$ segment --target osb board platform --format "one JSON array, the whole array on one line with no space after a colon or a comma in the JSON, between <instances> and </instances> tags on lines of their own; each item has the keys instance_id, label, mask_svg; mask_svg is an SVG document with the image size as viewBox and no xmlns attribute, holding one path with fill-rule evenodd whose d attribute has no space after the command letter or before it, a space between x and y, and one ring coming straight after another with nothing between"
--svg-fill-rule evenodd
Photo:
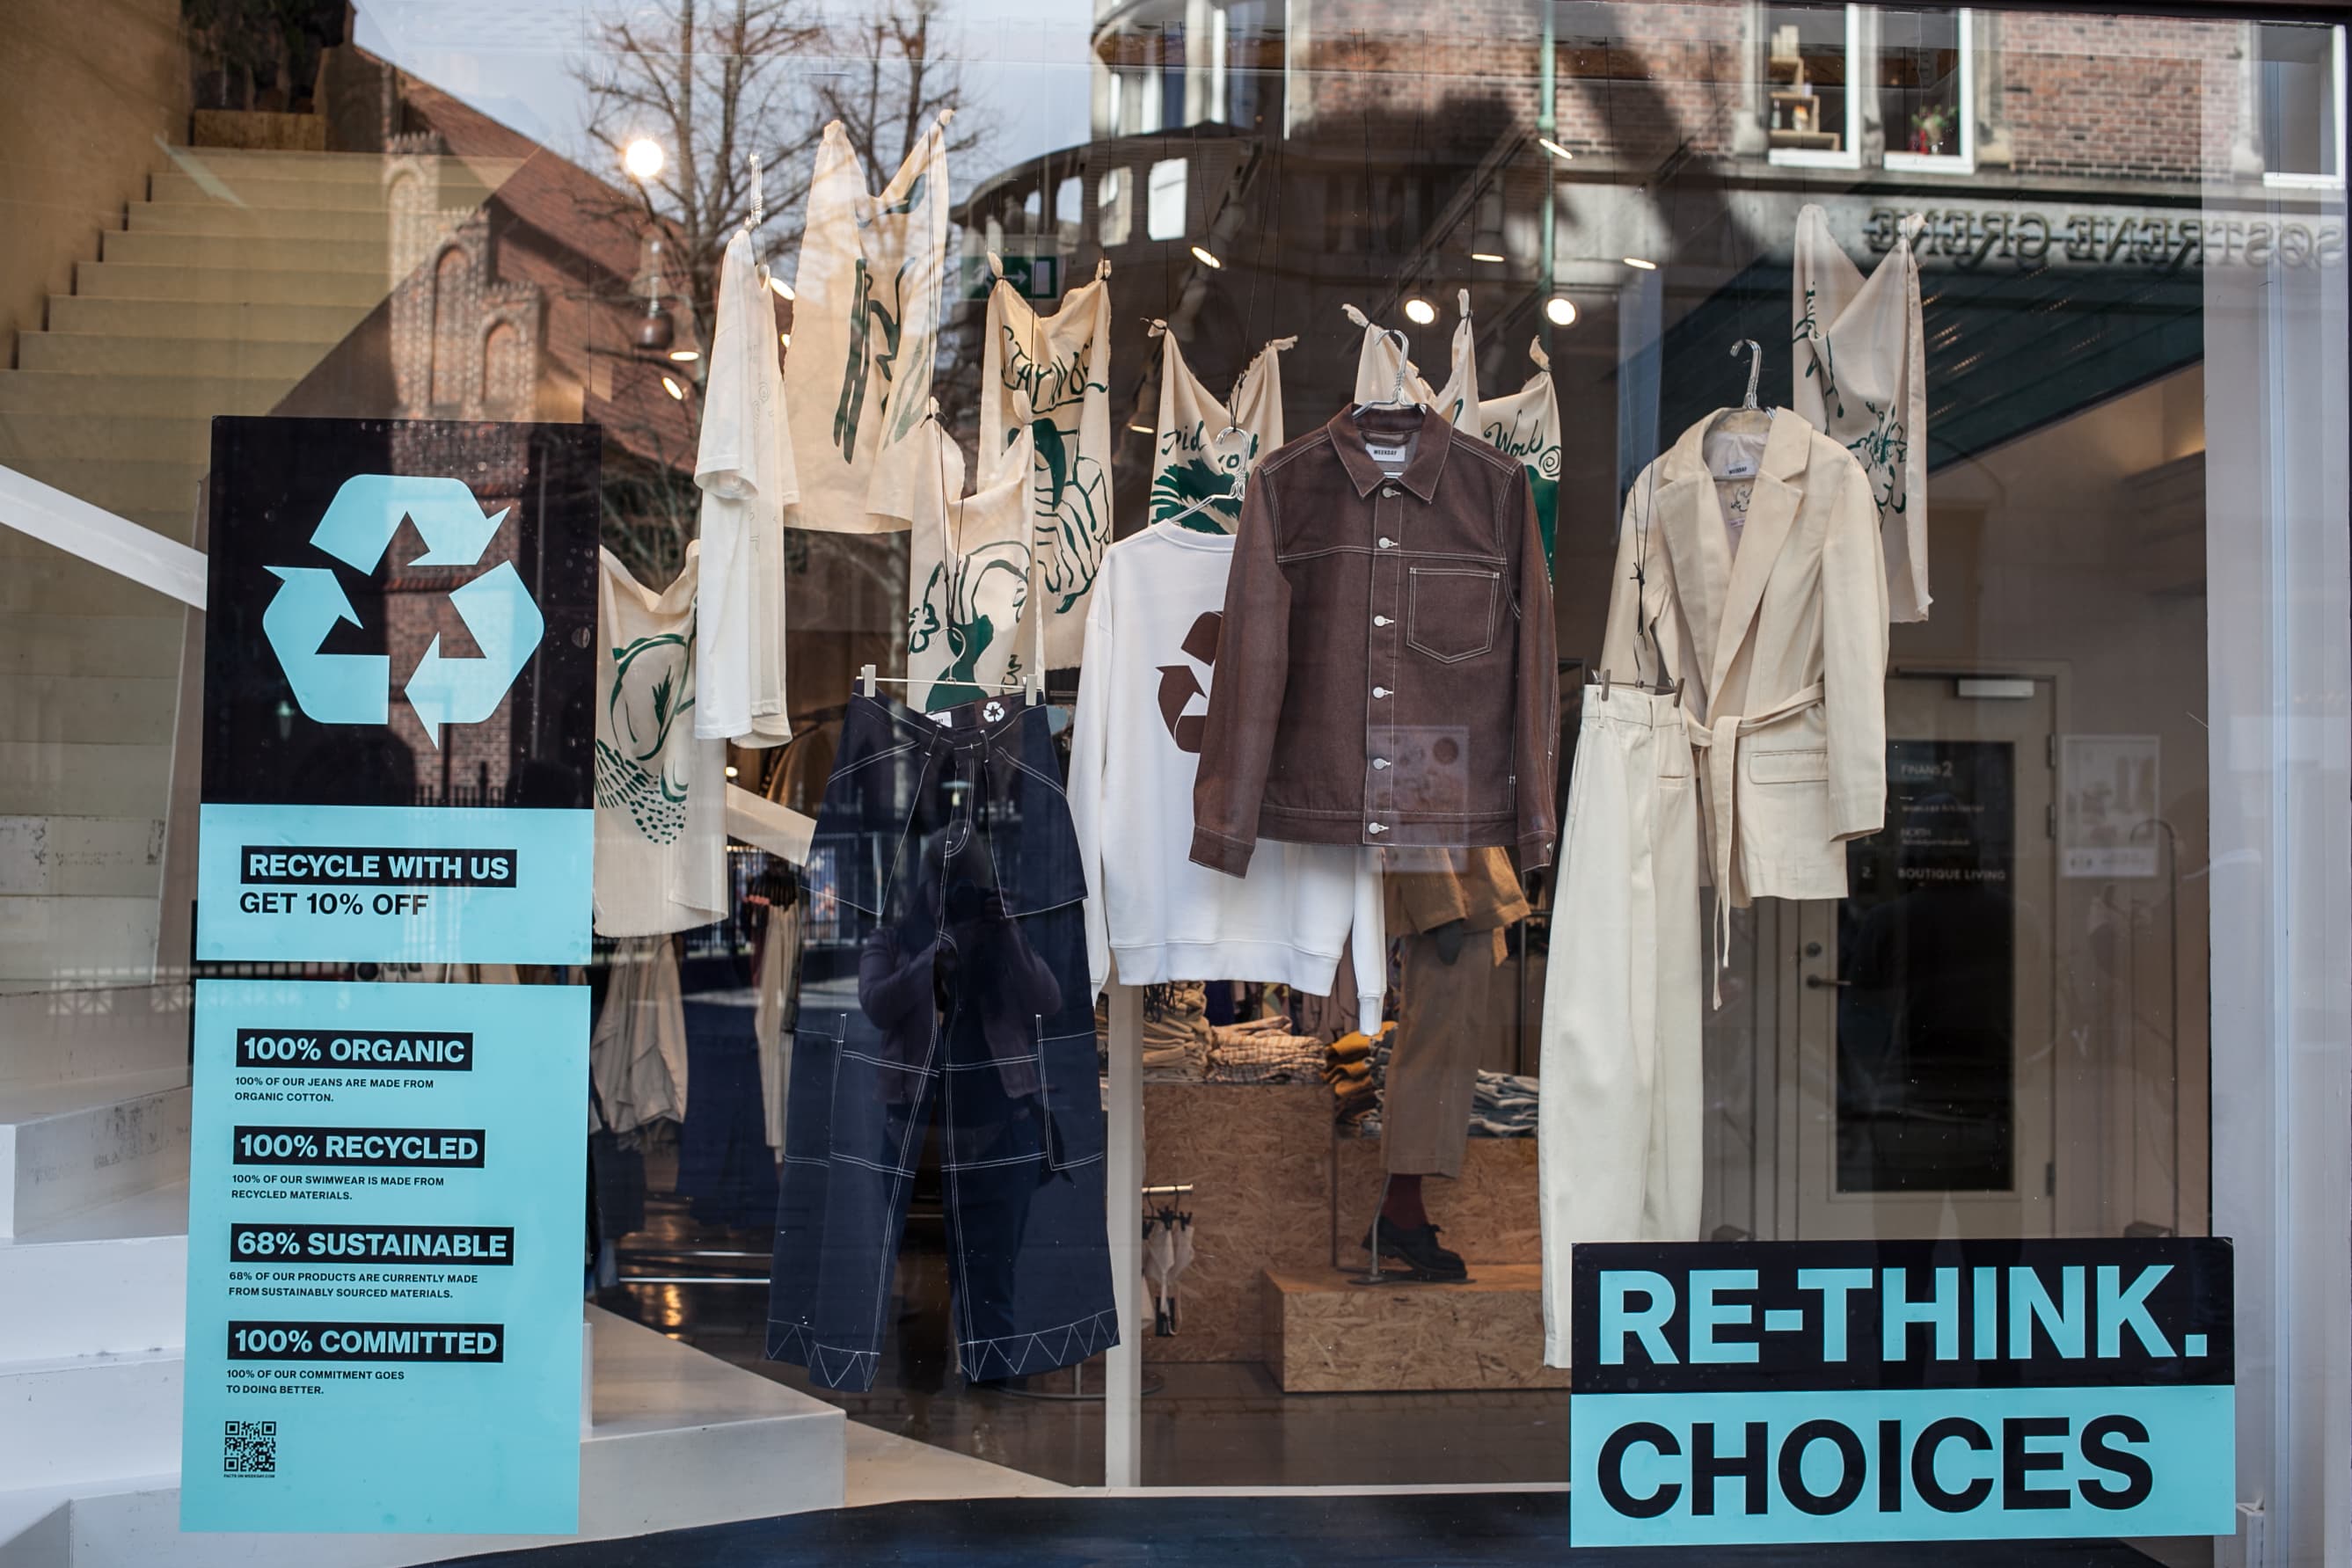
<instances>
[{"instance_id":1,"label":"osb board platform","mask_svg":"<svg viewBox=\"0 0 2352 1568\"><path fill-rule=\"evenodd\" d=\"M1267 1360L1285 1393L1566 1388L1570 1374L1542 1364L1543 1332L1540 1265L1496 1264L1473 1267L1470 1283L1358 1285L1338 1270L1266 1271L1267 1337L1276 1350Z\"/></svg>"},{"instance_id":2,"label":"osb board platform","mask_svg":"<svg viewBox=\"0 0 2352 1568\"><path fill-rule=\"evenodd\" d=\"M1143 1332L1146 1361L1194 1362L1271 1361L1274 1350L1265 1334L1263 1270L1325 1268L1330 1262L1332 1093L1325 1084L1235 1085L1147 1081L1143 1086L1145 1185L1192 1184L1193 1193L1175 1203L1193 1215L1197 1261L1181 1280L1180 1333L1171 1338Z\"/></svg>"},{"instance_id":3,"label":"osb board platform","mask_svg":"<svg viewBox=\"0 0 2352 1568\"><path fill-rule=\"evenodd\" d=\"M1431 1219L1441 1228L1441 1244L1475 1264L1539 1264L1541 1258L1536 1139L1473 1137L1469 1138L1459 1178L1424 1177L1423 1197ZM1351 1268L1370 1261L1361 1245L1381 1197L1383 1172L1381 1143L1349 1134L1340 1134L1337 1147L1338 1207L1335 1262Z\"/></svg>"}]
</instances>

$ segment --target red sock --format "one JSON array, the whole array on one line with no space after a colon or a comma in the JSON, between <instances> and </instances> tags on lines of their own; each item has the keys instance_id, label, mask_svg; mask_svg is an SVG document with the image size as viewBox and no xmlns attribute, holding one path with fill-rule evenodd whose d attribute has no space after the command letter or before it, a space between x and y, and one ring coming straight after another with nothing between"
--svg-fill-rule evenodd
<instances>
[{"instance_id":1,"label":"red sock","mask_svg":"<svg viewBox=\"0 0 2352 1568\"><path fill-rule=\"evenodd\" d=\"M1389 1177L1381 1214L1384 1222L1399 1229L1416 1228L1429 1222L1423 1202L1422 1192L1423 1176L1416 1175L1393 1175Z\"/></svg>"}]
</instances>

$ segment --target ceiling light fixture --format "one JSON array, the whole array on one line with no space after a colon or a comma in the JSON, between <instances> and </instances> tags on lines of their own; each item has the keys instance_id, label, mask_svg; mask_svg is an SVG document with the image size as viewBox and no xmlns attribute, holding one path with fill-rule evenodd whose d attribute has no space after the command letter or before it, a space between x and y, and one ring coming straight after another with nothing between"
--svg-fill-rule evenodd
<instances>
[{"instance_id":1,"label":"ceiling light fixture","mask_svg":"<svg viewBox=\"0 0 2352 1568\"><path fill-rule=\"evenodd\" d=\"M724 774L727 779L732 779L739 776L739 771L737 767L733 765L727 765L724 769Z\"/></svg>"},{"instance_id":2,"label":"ceiling light fixture","mask_svg":"<svg viewBox=\"0 0 2352 1568\"><path fill-rule=\"evenodd\" d=\"M660 379L664 389L674 400L684 401L685 393L679 382L665 373Z\"/></svg>"},{"instance_id":3,"label":"ceiling light fixture","mask_svg":"<svg viewBox=\"0 0 2352 1568\"><path fill-rule=\"evenodd\" d=\"M1554 296L1545 305L1545 313L1549 320L1557 326L1564 328L1572 325L1579 316L1574 303L1563 296Z\"/></svg>"},{"instance_id":4,"label":"ceiling light fixture","mask_svg":"<svg viewBox=\"0 0 2352 1568\"><path fill-rule=\"evenodd\" d=\"M642 183L655 179L661 173L666 162L666 155L660 144L648 138L640 137L629 141L623 152L623 167L632 178Z\"/></svg>"},{"instance_id":5,"label":"ceiling light fixture","mask_svg":"<svg viewBox=\"0 0 2352 1568\"><path fill-rule=\"evenodd\" d=\"M672 361L685 363L697 361L700 357L698 350L689 349L671 350L668 357Z\"/></svg>"},{"instance_id":6,"label":"ceiling light fixture","mask_svg":"<svg viewBox=\"0 0 2352 1568\"><path fill-rule=\"evenodd\" d=\"M1573 161L1574 154L1561 143L1549 137L1538 137L1538 143L1544 151L1563 161Z\"/></svg>"},{"instance_id":7,"label":"ceiling light fixture","mask_svg":"<svg viewBox=\"0 0 2352 1568\"><path fill-rule=\"evenodd\" d=\"M1192 256L1202 264L1213 269L1222 269L1223 263L1215 256L1202 246L1194 245L1189 247Z\"/></svg>"},{"instance_id":8,"label":"ceiling light fixture","mask_svg":"<svg viewBox=\"0 0 2352 1568\"><path fill-rule=\"evenodd\" d=\"M772 273L769 278L769 286L779 297L787 301L796 300L796 296L793 288L781 277Z\"/></svg>"},{"instance_id":9,"label":"ceiling light fixture","mask_svg":"<svg viewBox=\"0 0 2352 1568\"><path fill-rule=\"evenodd\" d=\"M1132 432L1148 435L1157 434L1153 426L1137 423L1130 423L1128 428Z\"/></svg>"},{"instance_id":10,"label":"ceiling light fixture","mask_svg":"<svg viewBox=\"0 0 2352 1568\"><path fill-rule=\"evenodd\" d=\"M781 344L784 347L789 348L792 340L791 333L786 331L780 331L779 336Z\"/></svg>"},{"instance_id":11,"label":"ceiling light fixture","mask_svg":"<svg viewBox=\"0 0 2352 1568\"><path fill-rule=\"evenodd\" d=\"M1489 251L1475 250L1470 253L1470 259L1475 262L1499 264L1507 259L1502 254Z\"/></svg>"},{"instance_id":12,"label":"ceiling light fixture","mask_svg":"<svg viewBox=\"0 0 2352 1568\"><path fill-rule=\"evenodd\" d=\"M1436 308L1429 301L1417 296L1405 300L1402 309L1407 318L1417 325L1426 326L1434 322L1437 316Z\"/></svg>"},{"instance_id":13,"label":"ceiling light fixture","mask_svg":"<svg viewBox=\"0 0 2352 1568\"><path fill-rule=\"evenodd\" d=\"M1632 256L1628 256L1622 258L1623 265L1635 269L1644 271L1654 271L1658 269L1658 264L1654 261Z\"/></svg>"}]
</instances>

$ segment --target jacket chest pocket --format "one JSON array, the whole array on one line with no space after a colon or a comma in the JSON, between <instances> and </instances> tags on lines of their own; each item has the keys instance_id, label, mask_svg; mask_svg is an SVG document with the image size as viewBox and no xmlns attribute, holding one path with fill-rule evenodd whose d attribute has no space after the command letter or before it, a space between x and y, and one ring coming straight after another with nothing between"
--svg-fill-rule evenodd
<instances>
[{"instance_id":1,"label":"jacket chest pocket","mask_svg":"<svg viewBox=\"0 0 2352 1568\"><path fill-rule=\"evenodd\" d=\"M1413 650L1439 663L1453 664L1478 656L1493 647L1501 574L1496 570L1461 567L1412 567L1409 570L1406 642Z\"/></svg>"}]
</instances>

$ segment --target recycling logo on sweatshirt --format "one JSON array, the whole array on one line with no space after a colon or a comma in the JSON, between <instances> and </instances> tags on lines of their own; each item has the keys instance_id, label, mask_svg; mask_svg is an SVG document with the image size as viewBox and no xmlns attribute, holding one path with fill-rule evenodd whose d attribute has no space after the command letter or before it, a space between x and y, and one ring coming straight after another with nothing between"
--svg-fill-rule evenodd
<instances>
[{"instance_id":1,"label":"recycling logo on sweatshirt","mask_svg":"<svg viewBox=\"0 0 2352 1568\"><path fill-rule=\"evenodd\" d=\"M1191 664L1180 664L1158 666L1160 678L1157 702L1163 722L1180 750L1197 756L1202 749L1205 726L1205 710L1194 713L1185 711L1195 698L1205 697L1207 687ZM1222 612L1212 611L1198 616L1179 647L1204 670L1213 668L1216 656L1222 622Z\"/></svg>"},{"instance_id":2,"label":"recycling logo on sweatshirt","mask_svg":"<svg viewBox=\"0 0 2352 1568\"><path fill-rule=\"evenodd\" d=\"M444 658L437 633L400 689L436 747L442 726L481 723L492 716L545 634L542 613L510 561L502 562L450 591L450 601L483 652L479 657ZM325 653L324 643L339 621L362 624L331 566L267 566L281 583L263 615L263 630L304 715L320 724L382 725L389 721L393 674L389 654ZM311 545L360 573L373 573L405 517L429 548L411 566L467 568L478 564L509 512L485 513L468 486L456 478L357 474L342 484L310 537Z\"/></svg>"}]
</instances>

